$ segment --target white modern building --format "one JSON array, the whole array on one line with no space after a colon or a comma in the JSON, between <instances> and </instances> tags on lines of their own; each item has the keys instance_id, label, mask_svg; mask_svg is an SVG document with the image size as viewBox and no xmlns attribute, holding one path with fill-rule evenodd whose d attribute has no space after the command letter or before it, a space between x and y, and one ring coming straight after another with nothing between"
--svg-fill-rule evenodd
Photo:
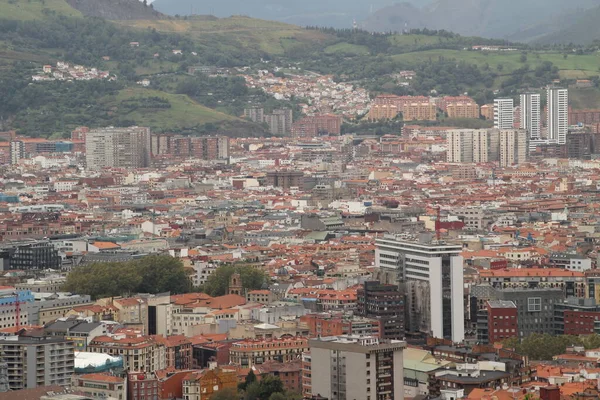
<instances>
[{"instance_id":1,"label":"white modern building","mask_svg":"<svg viewBox=\"0 0 600 400\"><path fill-rule=\"evenodd\" d=\"M547 90L547 122L548 140L553 143L566 144L566 139L568 132L569 121L568 120L568 89L549 87Z\"/></svg>"},{"instance_id":2,"label":"white modern building","mask_svg":"<svg viewBox=\"0 0 600 400\"><path fill-rule=\"evenodd\" d=\"M527 130L529 134L529 138L532 140L537 140L541 138L541 121L540 112L541 96L537 93L524 93L520 95L520 129Z\"/></svg>"},{"instance_id":3,"label":"white modern building","mask_svg":"<svg viewBox=\"0 0 600 400\"><path fill-rule=\"evenodd\" d=\"M502 130L514 128L514 103L513 99L494 99L494 128Z\"/></svg>"},{"instance_id":4,"label":"white modern building","mask_svg":"<svg viewBox=\"0 0 600 400\"><path fill-rule=\"evenodd\" d=\"M406 347L406 342L395 340L383 340L375 337L354 335L337 336L316 338L309 341L310 353L311 387L312 394L317 394L331 400L351 400L355 399L368 400L388 399L393 400L404 400L404 392L403 351Z\"/></svg>"},{"instance_id":5,"label":"white modern building","mask_svg":"<svg viewBox=\"0 0 600 400\"><path fill-rule=\"evenodd\" d=\"M406 304L408 318L405 322L407 332L420 332L438 338L445 338L461 343L464 339L464 306L463 269L462 246L432 240L425 234L418 240L398 235L386 235L382 238L376 240L376 267L387 277L393 276L403 285L407 297Z\"/></svg>"}]
</instances>

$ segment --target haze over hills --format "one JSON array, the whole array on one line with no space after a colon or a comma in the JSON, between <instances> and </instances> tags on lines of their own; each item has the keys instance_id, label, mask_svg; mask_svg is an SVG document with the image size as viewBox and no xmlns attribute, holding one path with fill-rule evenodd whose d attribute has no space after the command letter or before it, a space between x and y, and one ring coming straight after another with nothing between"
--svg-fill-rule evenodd
<instances>
[{"instance_id":1,"label":"haze over hills","mask_svg":"<svg viewBox=\"0 0 600 400\"><path fill-rule=\"evenodd\" d=\"M574 0L567 2L563 0L437 0L427 6L419 8L407 3L396 4L382 8L363 21L362 25L365 29L375 31L400 31L407 25L409 29L416 28L443 29L465 35L499 38L507 38L524 41L531 40L556 31L561 26L551 23L562 16L582 15L584 11L597 5L596 0Z\"/></svg>"},{"instance_id":2,"label":"haze over hills","mask_svg":"<svg viewBox=\"0 0 600 400\"><path fill-rule=\"evenodd\" d=\"M325 1L315 0L308 0L300 2L295 0L222 0L217 2L192 0L155 0L153 4L156 9L166 14L173 15L208 14L220 17L228 17L232 15L245 15L255 18L275 20L303 26L321 26L341 28L351 28L354 19L359 20L366 18L369 14L383 7L395 4L396 0L329 0ZM413 4L423 5L429 3L433 0L410 0Z\"/></svg>"}]
</instances>

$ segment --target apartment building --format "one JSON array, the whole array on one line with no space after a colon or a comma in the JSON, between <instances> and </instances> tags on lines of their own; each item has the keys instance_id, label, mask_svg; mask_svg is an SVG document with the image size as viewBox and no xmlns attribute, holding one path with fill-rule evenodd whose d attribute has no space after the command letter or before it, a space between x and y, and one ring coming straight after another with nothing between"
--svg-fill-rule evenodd
<instances>
[{"instance_id":1,"label":"apartment building","mask_svg":"<svg viewBox=\"0 0 600 400\"><path fill-rule=\"evenodd\" d=\"M303 382L310 387L311 394L317 394L332 400L350 400L355 399L374 400L383 399L404 400L404 394L403 351L406 347L406 342L393 340L384 340L372 337L350 336L334 336L311 339L309 343L310 349L310 381L303 375Z\"/></svg>"},{"instance_id":2,"label":"apartment building","mask_svg":"<svg viewBox=\"0 0 600 400\"><path fill-rule=\"evenodd\" d=\"M122 334L111 336L98 336L91 341L88 346L88 351L100 353L105 353L114 356L122 356L125 369L129 371L154 371L162 369L166 367L166 354L164 344L154 338L149 336Z\"/></svg>"},{"instance_id":3,"label":"apartment building","mask_svg":"<svg viewBox=\"0 0 600 400\"><path fill-rule=\"evenodd\" d=\"M238 342L232 344L230 350L230 362L245 368L251 368L256 364L261 364L267 361L272 360L280 362L288 362L299 358L303 352L308 351L308 339L301 337L259 340L246 340Z\"/></svg>"},{"instance_id":4,"label":"apartment building","mask_svg":"<svg viewBox=\"0 0 600 400\"><path fill-rule=\"evenodd\" d=\"M71 377L74 372L74 346L72 342L63 338L47 337L0 336L0 354L2 354L2 360L7 366L7 379L10 390L20 390L52 385L67 386L71 385Z\"/></svg>"},{"instance_id":5,"label":"apartment building","mask_svg":"<svg viewBox=\"0 0 600 400\"><path fill-rule=\"evenodd\" d=\"M494 99L494 128L502 130L514 129L514 103L513 99Z\"/></svg>"},{"instance_id":6,"label":"apartment building","mask_svg":"<svg viewBox=\"0 0 600 400\"><path fill-rule=\"evenodd\" d=\"M539 93L524 93L520 95L520 129L525 130L529 133L529 140L537 140L541 139L541 97Z\"/></svg>"},{"instance_id":7,"label":"apartment building","mask_svg":"<svg viewBox=\"0 0 600 400\"><path fill-rule=\"evenodd\" d=\"M398 285L386 285L382 284L377 281L368 281L363 284L363 287L358 289L357 294L357 314L364 317L373 318L380 321L381 327L380 337L383 339L402 339L404 336L404 296L400 291Z\"/></svg>"},{"instance_id":8,"label":"apartment building","mask_svg":"<svg viewBox=\"0 0 600 400\"><path fill-rule=\"evenodd\" d=\"M119 400L126 400L126 380L120 377L101 373L93 373L89 374L78 375L74 380L72 388L75 393L94 398L109 398Z\"/></svg>"},{"instance_id":9,"label":"apartment building","mask_svg":"<svg viewBox=\"0 0 600 400\"><path fill-rule=\"evenodd\" d=\"M217 392L226 389L237 389L238 379L236 370L214 369L212 370L207 370L191 372L184 377L183 382L183 396L184 400L210 400L213 395Z\"/></svg>"},{"instance_id":10,"label":"apartment building","mask_svg":"<svg viewBox=\"0 0 600 400\"><path fill-rule=\"evenodd\" d=\"M151 152L151 137L149 128L140 127L118 128L111 127L107 128L91 130L86 134L86 164L88 169L95 170L105 168L141 168L150 166Z\"/></svg>"},{"instance_id":11,"label":"apartment building","mask_svg":"<svg viewBox=\"0 0 600 400\"><path fill-rule=\"evenodd\" d=\"M501 167L505 167L525 163L527 160L529 150L528 137L527 131L511 129L512 130L500 130L499 162Z\"/></svg>"},{"instance_id":12,"label":"apartment building","mask_svg":"<svg viewBox=\"0 0 600 400\"><path fill-rule=\"evenodd\" d=\"M560 144L566 144L569 124L568 99L568 89L561 88L549 87L547 90L547 138L550 142Z\"/></svg>"}]
</instances>

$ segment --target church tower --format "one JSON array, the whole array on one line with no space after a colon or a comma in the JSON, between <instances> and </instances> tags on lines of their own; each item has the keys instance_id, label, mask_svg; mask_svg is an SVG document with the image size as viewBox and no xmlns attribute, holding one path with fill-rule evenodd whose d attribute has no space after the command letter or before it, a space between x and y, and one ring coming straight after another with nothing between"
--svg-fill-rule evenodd
<instances>
[{"instance_id":1,"label":"church tower","mask_svg":"<svg viewBox=\"0 0 600 400\"><path fill-rule=\"evenodd\" d=\"M230 279L228 290L228 294L233 294L242 296L242 286L240 274L236 273L233 273Z\"/></svg>"}]
</instances>

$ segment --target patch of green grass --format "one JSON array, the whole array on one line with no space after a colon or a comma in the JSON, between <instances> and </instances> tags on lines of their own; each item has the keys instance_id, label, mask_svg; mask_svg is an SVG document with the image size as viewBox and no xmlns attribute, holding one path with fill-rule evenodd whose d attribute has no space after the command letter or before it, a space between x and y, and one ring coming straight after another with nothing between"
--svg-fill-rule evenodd
<instances>
[{"instance_id":1,"label":"patch of green grass","mask_svg":"<svg viewBox=\"0 0 600 400\"><path fill-rule=\"evenodd\" d=\"M23 20L43 19L46 13L52 13L75 17L79 17L83 16L80 12L73 8L64 0L0 0L0 17L8 19Z\"/></svg>"},{"instance_id":2,"label":"patch of green grass","mask_svg":"<svg viewBox=\"0 0 600 400\"><path fill-rule=\"evenodd\" d=\"M107 108L112 108L122 118L135 121L135 123L141 126L148 126L156 130L181 129L190 128L209 123L216 123L224 121L235 121L239 119L203 106L197 103L185 95L171 94L159 91L141 88L129 88L120 91L116 97L105 99ZM132 110L126 107L120 107L124 102L135 100L141 101L154 97L158 97L169 101L171 108L139 108Z\"/></svg>"},{"instance_id":3,"label":"patch of green grass","mask_svg":"<svg viewBox=\"0 0 600 400\"><path fill-rule=\"evenodd\" d=\"M351 44L351 43L342 42L326 47L324 50L325 53L330 54L334 54L341 53L339 54L361 55L369 55L369 50L367 46Z\"/></svg>"},{"instance_id":4,"label":"patch of green grass","mask_svg":"<svg viewBox=\"0 0 600 400\"><path fill-rule=\"evenodd\" d=\"M501 74L508 74L526 64L534 68L546 61L550 61L561 70L561 76L568 77L572 77L576 73L582 76L599 75L600 54L568 55L566 59L562 53L554 52L543 52L535 53L530 51L527 55L527 59L524 64L520 60L522 53L517 51L511 52L485 52L438 49L419 52L413 52L392 56L396 61L403 62L414 65L424 62L436 61L441 57L448 59L453 59L477 65L481 67L487 64L495 70L500 63L503 70L498 72Z\"/></svg>"}]
</instances>

